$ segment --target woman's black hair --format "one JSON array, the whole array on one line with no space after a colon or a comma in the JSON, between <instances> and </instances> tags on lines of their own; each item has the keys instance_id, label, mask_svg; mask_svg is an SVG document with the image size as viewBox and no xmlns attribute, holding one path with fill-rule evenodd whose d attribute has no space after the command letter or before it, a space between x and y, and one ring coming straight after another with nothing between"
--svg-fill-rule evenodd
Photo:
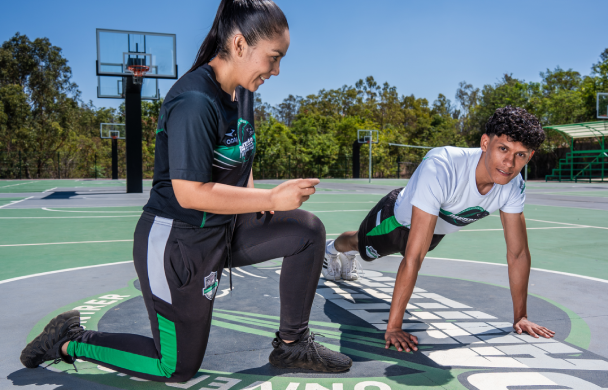
<instances>
[{"instance_id":1,"label":"woman's black hair","mask_svg":"<svg viewBox=\"0 0 608 390\"><path fill-rule=\"evenodd\" d=\"M190 72L207 63L217 56L224 58L229 55L228 46L228 40L237 32L243 35L248 45L253 46L261 39L270 39L289 28L286 18L281 9L271 0L221 0L216 16L210 31L201 46Z\"/></svg>"},{"instance_id":2,"label":"woman's black hair","mask_svg":"<svg viewBox=\"0 0 608 390\"><path fill-rule=\"evenodd\" d=\"M508 105L506 107L498 108L485 125L485 133L489 135L494 134L498 136L505 135L513 142L520 142L530 149L537 150L545 139L545 134L539 121L535 116L529 113L525 109Z\"/></svg>"}]
</instances>

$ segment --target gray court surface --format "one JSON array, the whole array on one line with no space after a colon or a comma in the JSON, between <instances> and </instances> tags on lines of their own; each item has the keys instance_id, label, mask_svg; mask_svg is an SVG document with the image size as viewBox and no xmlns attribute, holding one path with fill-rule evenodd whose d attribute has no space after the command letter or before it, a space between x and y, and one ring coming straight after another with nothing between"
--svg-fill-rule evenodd
<instances>
[{"instance_id":1,"label":"gray court surface","mask_svg":"<svg viewBox=\"0 0 608 390\"><path fill-rule=\"evenodd\" d=\"M608 282L564 273L532 270L530 282L529 312L542 319L544 325L557 332L555 339L547 340L513 334L511 326L512 305L508 285L507 267L497 264L434 258L429 254L422 267L416 288L404 320L404 329L419 337L421 349L418 353L408 354L383 349L383 331L386 327L392 291L400 257L390 256L371 262L363 262L364 274L361 280L354 282L320 280L311 317L311 329L322 335L316 339L351 355L355 363L349 372L337 375L273 369L268 363L272 333L277 330L279 313L278 284L282 260L277 259L252 267L233 270L234 291L229 292L227 280L222 280L216 296L214 323L206 356L199 375L187 384L172 386L178 388L236 390L380 390L414 388L490 390L503 389L608 389L608 304L603 297L608 296ZM116 294L124 298L100 311L93 319L99 331L151 335L147 316L132 263L121 263L38 276L0 283L0 294L3 298L0 328L7 332L0 340L0 388L47 389L118 389L167 388L165 384L138 381L84 362L77 363L78 373L70 366L62 364L48 370L23 368L18 357L28 334L48 313L78 307L85 300ZM99 188L58 188L46 193L0 194L0 198L29 198L8 208L37 208L142 206L150 194L125 194L123 186ZM608 210L607 184L564 184L531 182L527 190L527 204ZM397 186L362 181L353 183L325 182L319 185L324 194L362 193L384 195ZM580 195L584 191L598 191L598 196ZM258 181L262 184L276 184L281 181Z\"/></svg>"}]
</instances>

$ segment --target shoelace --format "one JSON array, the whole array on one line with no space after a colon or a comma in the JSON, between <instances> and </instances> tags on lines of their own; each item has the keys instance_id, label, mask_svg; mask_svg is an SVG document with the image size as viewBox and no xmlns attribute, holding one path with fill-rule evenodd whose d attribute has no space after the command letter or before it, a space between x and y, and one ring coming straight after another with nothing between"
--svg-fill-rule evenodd
<instances>
[{"instance_id":1,"label":"shoelace","mask_svg":"<svg viewBox=\"0 0 608 390\"><path fill-rule=\"evenodd\" d=\"M67 331L68 337L68 339L71 341L75 340L78 336L84 332L84 329L79 326L73 326ZM52 365L57 364L63 360L60 356L54 360L54 361L43 367L45 369ZM78 370L76 366L75 361L71 364L73 365L76 372L78 372Z\"/></svg>"},{"instance_id":2,"label":"shoelace","mask_svg":"<svg viewBox=\"0 0 608 390\"><path fill-rule=\"evenodd\" d=\"M362 277L363 276L365 275L363 268L360 262L355 258L354 260L355 264L354 270L357 274L357 275Z\"/></svg>"},{"instance_id":3,"label":"shoelace","mask_svg":"<svg viewBox=\"0 0 608 390\"><path fill-rule=\"evenodd\" d=\"M364 274L363 268L361 264L357 259L355 255L352 260L354 261L354 266L352 270L350 271L356 273L357 275L361 277L364 276L365 272Z\"/></svg>"},{"instance_id":4,"label":"shoelace","mask_svg":"<svg viewBox=\"0 0 608 390\"><path fill-rule=\"evenodd\" d=\"M62 360L62 358L61 357L57 358L52 362L42 368L47 369L49 366L60 363ZM78 372L77 368L74 361L74 363L72 363L76 372Z\"/></svg>"},{"instance_id":5,"label":"shoelace","mask_svg":"<svg viewBox=\"0 0 608 390\"><path fill-rule=\"evenodd\" d=\"M322 361L324 365L327 365L327 363L321 356L316 346L315 340L315 336L326 337L320 334L315 334L314 332L310 332L308 338L306 339L310 349L310 345L312 345L318 358Z\"/></svg>"}]
</instances>

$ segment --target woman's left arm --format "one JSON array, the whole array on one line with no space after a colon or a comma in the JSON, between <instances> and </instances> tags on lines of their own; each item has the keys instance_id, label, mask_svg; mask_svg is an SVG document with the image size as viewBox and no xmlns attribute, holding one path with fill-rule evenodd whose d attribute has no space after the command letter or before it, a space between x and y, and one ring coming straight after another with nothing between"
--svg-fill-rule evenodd
<instances>
[{"instance_id":1,"label":"woman's left arm","mask_svg":"<svg viewBox=\"0 0 608 390\"><path fill-rule=\"evenodd\" d=\"M254 188L253 172L251 168L251 170L250 175L248 181L247 188ZM265 214L265 211L262 211L259 213L264 214ZM270 214L274 214L274 211L270 211Z\"/></svg>"}]
</instances>

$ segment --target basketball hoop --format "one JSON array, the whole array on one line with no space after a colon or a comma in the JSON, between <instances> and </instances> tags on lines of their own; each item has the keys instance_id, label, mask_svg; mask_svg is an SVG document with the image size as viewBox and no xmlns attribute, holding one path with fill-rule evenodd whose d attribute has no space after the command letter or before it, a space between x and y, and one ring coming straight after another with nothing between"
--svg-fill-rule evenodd
<instances>
[{"instance_id":1,"label":"basketball hoop","mask_svg":"<svg viewBox=\"0 0 608 390\"><path fill-rule=\"evenodd\" d=\"M133 74L133 80L134 84L141 84L144 76L150 69L150 67L146 65L130 65L126 68Z\"/></svg>"}]
</instances>

